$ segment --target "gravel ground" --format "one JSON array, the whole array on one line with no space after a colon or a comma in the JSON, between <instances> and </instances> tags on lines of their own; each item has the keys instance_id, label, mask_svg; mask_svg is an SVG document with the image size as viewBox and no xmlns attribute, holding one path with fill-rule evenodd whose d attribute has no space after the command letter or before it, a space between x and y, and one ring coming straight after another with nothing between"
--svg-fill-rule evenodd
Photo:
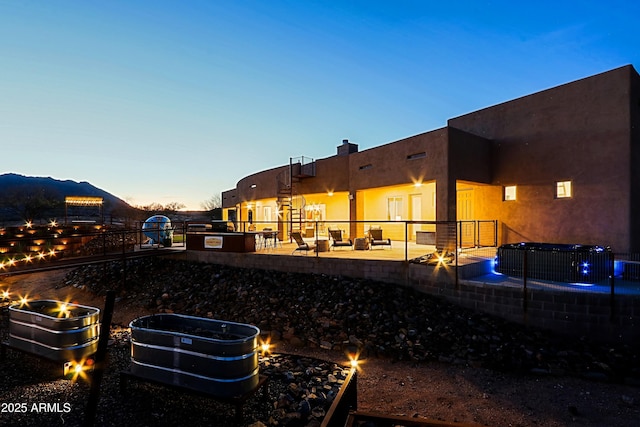
<instances>
[{"instance_id":1,"label":"gravel ground","mask_svg":"<svg viewBox=\"0 0 640 427\"><path fill-rule=\"evenodd\" d=\"M394 294L395 302L408 307L403 311L412 315L410 306L433 307L445 312L447 316L425 313L430 323L417 325L418 333L423 330L438 351L418 360L407 357L407 353L370 351L358 374L358 408L363 411L489 426L637 426L640 418L640 389L637 384L638 356L632 349L606 348L590 343L583 337L565 341L562 348L555 338L538 331L523 331L517 326L490 319L490 323L462 310L432 302L422 301L423 296ZM120 394L117 372L128 365L128 346L114 344L110 349L110 364L103 386L97 425L204 425L225 426L229 419L228 408L225 422L220 419L221 408L210 401L143 383L132 385L127 398ZM209 285L218 289L212 277L224 278L225 286L234 288L237 296L233 310L241 316L255 312L255 304L245 292L249 280L257 296L263 291L258 282L289 283L279 273L241 272L209 266L170 266L178 274L172 277L156 265L157 277L142 265L127 269L130 280L127 289L119 289L119 298L114 315L114 324L124 326L133 318L184 304L176 313L194 309L175 297L178 287L211 277ZM45 362L10 354L3 364L5 375L0 377L0 404L26 403L30 409L33 404L60 403L63 413L0 414L0 425L77 425L82 418L86 397L86 384L59 379ZM279 305L291 308L274 311L273 318L266 319L270 330L280 334L278 350L289 357L302 356L307 360L326 360L341 366L347 359L333 346L320 346L321 341L329 342L335 329L354 328L353 317L347 327L340 323L342 316L349 320L350 310L334 311L337 327L321 323L313 335L305 331L311 314L298 298L289 300L275 288L269 288ZM114 282L98 286L90 271L7 277L0 284L16 291L29 291L33 298L70 298L83 304L101 307L104 303L101 294L105 286L116 287ZM318 288L319 279L328 293L335 293L344 288L343 296L317 293L317 304L341 298L344 306L357 305L362 290L370 301L390 298L374 284L340 279L328 286L326 276L301 286L300 292ZM479 337L487 336L487 324L496 329L489 334L512 348L508 364L484 363L492 356L475 357L473 350ZM389 318L379 317L378 332L385 337L386 327L396 327L389 344L405 326L399 312L389 312ZM314 425L311 417L304 422L295 418L277 419L263 415L265 425ZM273 401L264 408L259 401L247 413L266 414L273 409ZM563 369L542 369L558 359L566 364ZM429 330L439 330L442 340L436 343ZM224 310L220 307L200 305L207 310ZM372 313L362 305L356 312ZM368 342L370 348L381 350L375 343ZM82 278L85 286L80 286L74 278ZM589 369L592 363L598 363L599 369ZM292 313L302 311L300 320ZM547 363L531 364L533 359ZM64 403L72 405L66 413ZM247 416L247 426L254 422ZM242 283L231 286L235 279Z\"/></svg>"},{"instance_id":2,"label":"gravel ground","mask_svg":"<svg viewBox=\"0 0 640 427\"><path fill-rule=\"evenodd\" d=\"M219 402L209 397L135 379L122 382L121 372L128 370L130 358L129 328L113 327L108 364L101 383L101 394L95 421L96 425L108 427L137 426L237 426L235 405ZM265 389L261 389L243 405L241 425L284 425L319 426L350 370L333 362L299 355L272 354L260 358L260 373L269 379ZM79 426L85 423L87 400L90 389L88 378L61 378L62 366L9 348L2 366L7 373L0 381L0 399L2 410L0 425L33 427L52 426Z\"/></svg>"}]
</instances>

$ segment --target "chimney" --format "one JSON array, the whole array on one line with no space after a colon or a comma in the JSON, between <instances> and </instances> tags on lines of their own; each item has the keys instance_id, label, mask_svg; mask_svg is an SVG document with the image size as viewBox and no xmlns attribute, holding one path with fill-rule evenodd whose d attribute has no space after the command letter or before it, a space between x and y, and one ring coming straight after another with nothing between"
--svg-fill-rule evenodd
<instances>
[{"instance_id":1,"label":"chimney","mask_svg":"<svg viewBox=\"0 0 640 427\"><path fill-rule=\"evenodd\" d=\"M358 152L358 145L356 144L350 143L348 139L344 139L343 138L342 145L337 147L337 155L340 156L346 156L352 153L354 153Z\"/></svg>"}]
</instances>

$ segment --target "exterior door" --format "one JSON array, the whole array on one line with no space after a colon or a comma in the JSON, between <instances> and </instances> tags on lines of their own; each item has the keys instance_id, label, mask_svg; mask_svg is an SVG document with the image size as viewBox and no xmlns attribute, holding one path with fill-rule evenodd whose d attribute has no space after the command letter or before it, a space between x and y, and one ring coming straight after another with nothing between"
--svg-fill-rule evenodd
<instances>
[{"instance_id":1,"label":"exterior door","mask_svg":"<svg viewBox=\"0 0 640 427\"><path fill-rule=\"evenodd\" d=\"M460 233L458 240L462 247L475 247L475 232L474 209L473 199L474 193L473 189L457 190L457 221L459 222L458 233Z\"/></svg>"}]
</instances>

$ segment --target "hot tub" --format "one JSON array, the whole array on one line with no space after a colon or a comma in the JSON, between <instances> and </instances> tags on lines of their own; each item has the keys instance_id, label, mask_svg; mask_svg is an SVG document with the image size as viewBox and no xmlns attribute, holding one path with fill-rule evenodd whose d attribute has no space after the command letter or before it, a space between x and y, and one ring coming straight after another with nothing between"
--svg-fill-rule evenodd
<instances>
[{"instance_id":1,"label":"hot tub","mask_svg":"<svg viewBox=\"0 0 640 427\"><path fill-rule=\"evenodd\" d=\"M135 319L130 323L131 331L131 374L149 380L187 388L196 391L223 398L241 396L255 389L258 385L259 379L257 338L260 332L258 328L251 325L176 314L158 314Z\"/></svg>"},{"instance_id":2,"label":"hot tub","mask_svg":"<svg viewBox=\"0 0 640 427\"><path fill-rule=\"evenodd\" d=\"M80 360L96 352L100 332L99 321L100 310L92 307L52 300L36 300L21 304L14 304L9 307L9 338L8 342L10 346L54 361L71 361Z\"/></svg>"},{"instance_id":3,"label":"hot tub","mask_svg":"<svg viewBox=\"0 0 640 427\"><path fill-rule=\"evenodd\" d=\"M527 253L527 278L573 283L594 283L608 278L611 272L610 261L611 249L600 246L575 244L527 243L506 244L499 247L495 261L495 272L511 276L522 277L524 270L524 257Z\"/></svg>"}]
</instances>

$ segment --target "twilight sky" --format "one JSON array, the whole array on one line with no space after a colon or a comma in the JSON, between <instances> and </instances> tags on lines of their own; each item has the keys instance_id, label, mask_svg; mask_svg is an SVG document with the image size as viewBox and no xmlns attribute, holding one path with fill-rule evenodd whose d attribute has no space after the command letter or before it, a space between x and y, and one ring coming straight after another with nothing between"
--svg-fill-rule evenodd
<instances>
[{"instance_id":1,"label":"twilight sky","mask_svg":"<svg viewBox=\"0 0 640 427\"><path fill-rule=\"evenodd\" d=\"M625 65L640 67L640 2L628 0L590 1L418 1L210 0L0 1L0 172L87 181L135 205L178 202L197 210L210 196L235 187L237 181L250 174L289 163L289 157L325 158L334 155L343 138L352 141L362 150L445 126L449 118Z\"/></svg>"}]
</instances>

